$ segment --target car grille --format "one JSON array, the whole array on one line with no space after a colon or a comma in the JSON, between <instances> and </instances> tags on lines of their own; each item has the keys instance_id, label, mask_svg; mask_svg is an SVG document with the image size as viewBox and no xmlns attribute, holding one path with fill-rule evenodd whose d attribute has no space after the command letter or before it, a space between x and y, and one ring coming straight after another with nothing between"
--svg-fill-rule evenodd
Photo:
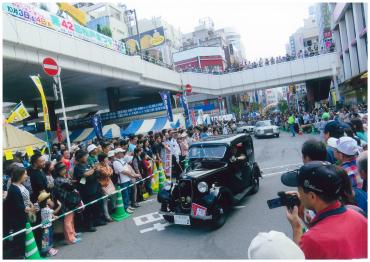
<instances>
[{"instance_id":1,"label":"car grille","mask_svg":"<svg viewBox=\"0 0 370 262\"><path fill-rule=\"evenodd\" d=\"M267 133L273 133L273 129L265 129L264 131L265 135Z\"/></svg>"},{"instance_id":2,"label":"car grille","mask_svg":"<svg viewBox=\"0 0 370 262\"><path fill-rule=\"evenodd\" d=\"M179 190L179 194L182 208L186 209L190 209L191 208L192 198L192 185L191 180L185 179L183 179L179 181L179 187L178 185Z\"/></svg>"}]
</instances>

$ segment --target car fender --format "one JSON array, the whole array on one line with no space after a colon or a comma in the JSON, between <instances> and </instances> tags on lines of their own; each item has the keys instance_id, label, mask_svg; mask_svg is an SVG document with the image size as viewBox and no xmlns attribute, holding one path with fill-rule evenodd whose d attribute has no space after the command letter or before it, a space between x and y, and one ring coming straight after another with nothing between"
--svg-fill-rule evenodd
<instances>
[{"instance_id":1,"label":"car fender","mask_svg":"<svg viewBox=\"0 0 370 262\"><path fill-rule=\"evenodd\" d=\"M262 176L262 172L257 163L255 161L253 164L253 168L252 171L253 173L255 169L259 170L257 172L257 177L262 178L264 178Z\"/></svg>"},{"instance_id":2,"label":"car fender","mask_svg":"<svg viewBox=\"0 0 370 262\"><path fill-rule=\"evenodd\" d=\"M172 195L171 196L171 191L169 190L162 189L158 192L157 199L159 203L169 204L173 202Z\"/></svg>"}]
</instances>

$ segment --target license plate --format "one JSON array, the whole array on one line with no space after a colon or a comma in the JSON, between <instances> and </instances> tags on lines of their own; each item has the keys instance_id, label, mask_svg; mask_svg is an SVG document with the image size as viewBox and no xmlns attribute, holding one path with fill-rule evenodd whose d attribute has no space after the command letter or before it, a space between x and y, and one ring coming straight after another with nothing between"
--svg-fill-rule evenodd
<instances>
[{"instance_id":1,"label":"license plate","mask_svg":"<svg viewBox=\"0 0 370 262\"><path fill-rule=\"evenodd\" d=\"M273 133L267 133L264 135L273 135Z\"/></svg>"},{"instance_id":2,"label":"license plate","mask_svg":"<svg viewBox=\"0 0 370 262\"><path fill-rule=\"evenodd\" d=\"M185 215L174 215L174 222L175 224L186 225L190 225L190 217Z\"/></svg>"}]
</instances>

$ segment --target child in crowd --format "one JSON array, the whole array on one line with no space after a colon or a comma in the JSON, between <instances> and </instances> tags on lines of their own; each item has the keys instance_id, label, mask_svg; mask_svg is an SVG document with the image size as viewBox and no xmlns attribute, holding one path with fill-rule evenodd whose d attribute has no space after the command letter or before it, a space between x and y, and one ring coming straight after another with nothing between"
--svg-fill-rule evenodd
<instances>
[{"instance_id":1,"label":"child in crowd","mask_svg":"<svg viewBox=\"0 0 370 262\"><path fill-rule=\"evenodd\" d=\"M57 200L57 206L54 211L55 203L50 199L50 194L43 190L38 197L38 202L41 209L41 216L43 232L42 239L42 244L41 253L47 256L55 256L58 252L58 250L53 248L53 228L51 220L55 217L55 214L57 214L61 208L61 203Z\"/></svg>"}]
</instances>

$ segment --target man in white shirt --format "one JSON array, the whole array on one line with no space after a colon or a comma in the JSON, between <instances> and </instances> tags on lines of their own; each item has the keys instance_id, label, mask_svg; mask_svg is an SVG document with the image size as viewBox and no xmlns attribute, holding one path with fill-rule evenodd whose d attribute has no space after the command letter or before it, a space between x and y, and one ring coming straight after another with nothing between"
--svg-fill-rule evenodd
<instances>
[{"instance_id":1,"label":"man in white shirt","mask_svg":"<svg viewBox=\"0 0 370 262\"><path fill-rule=\"evenodd\" d=\"M177 131L169 131L169 134L168 143L170 147L172 158L172 176L170 177L176 177L181 173L182 169L180 165L180 158L181 152L180 147L177 141L177 137L178 135Z\"/></svg>"},{"instance_id":2,"label":"man in white shirt","mask_svg":"<svg viewBox=\"0 0 370 262\"><path fill-rule=\"evenodd\" d=\"M113 163L113 167L114 171L118 176L118 185L122 188L127 188L124 190L122 190L122 196L124 204L124 207L127 213L133 213L134 207L129 207L129 204L131 192L131 179L134 178L140 178L140 175L135 173L130 165L125 161L124 160L124 156L125 152L122 148L117 148L115 151L115 157Z\"/></svg>"}]
</instances>

